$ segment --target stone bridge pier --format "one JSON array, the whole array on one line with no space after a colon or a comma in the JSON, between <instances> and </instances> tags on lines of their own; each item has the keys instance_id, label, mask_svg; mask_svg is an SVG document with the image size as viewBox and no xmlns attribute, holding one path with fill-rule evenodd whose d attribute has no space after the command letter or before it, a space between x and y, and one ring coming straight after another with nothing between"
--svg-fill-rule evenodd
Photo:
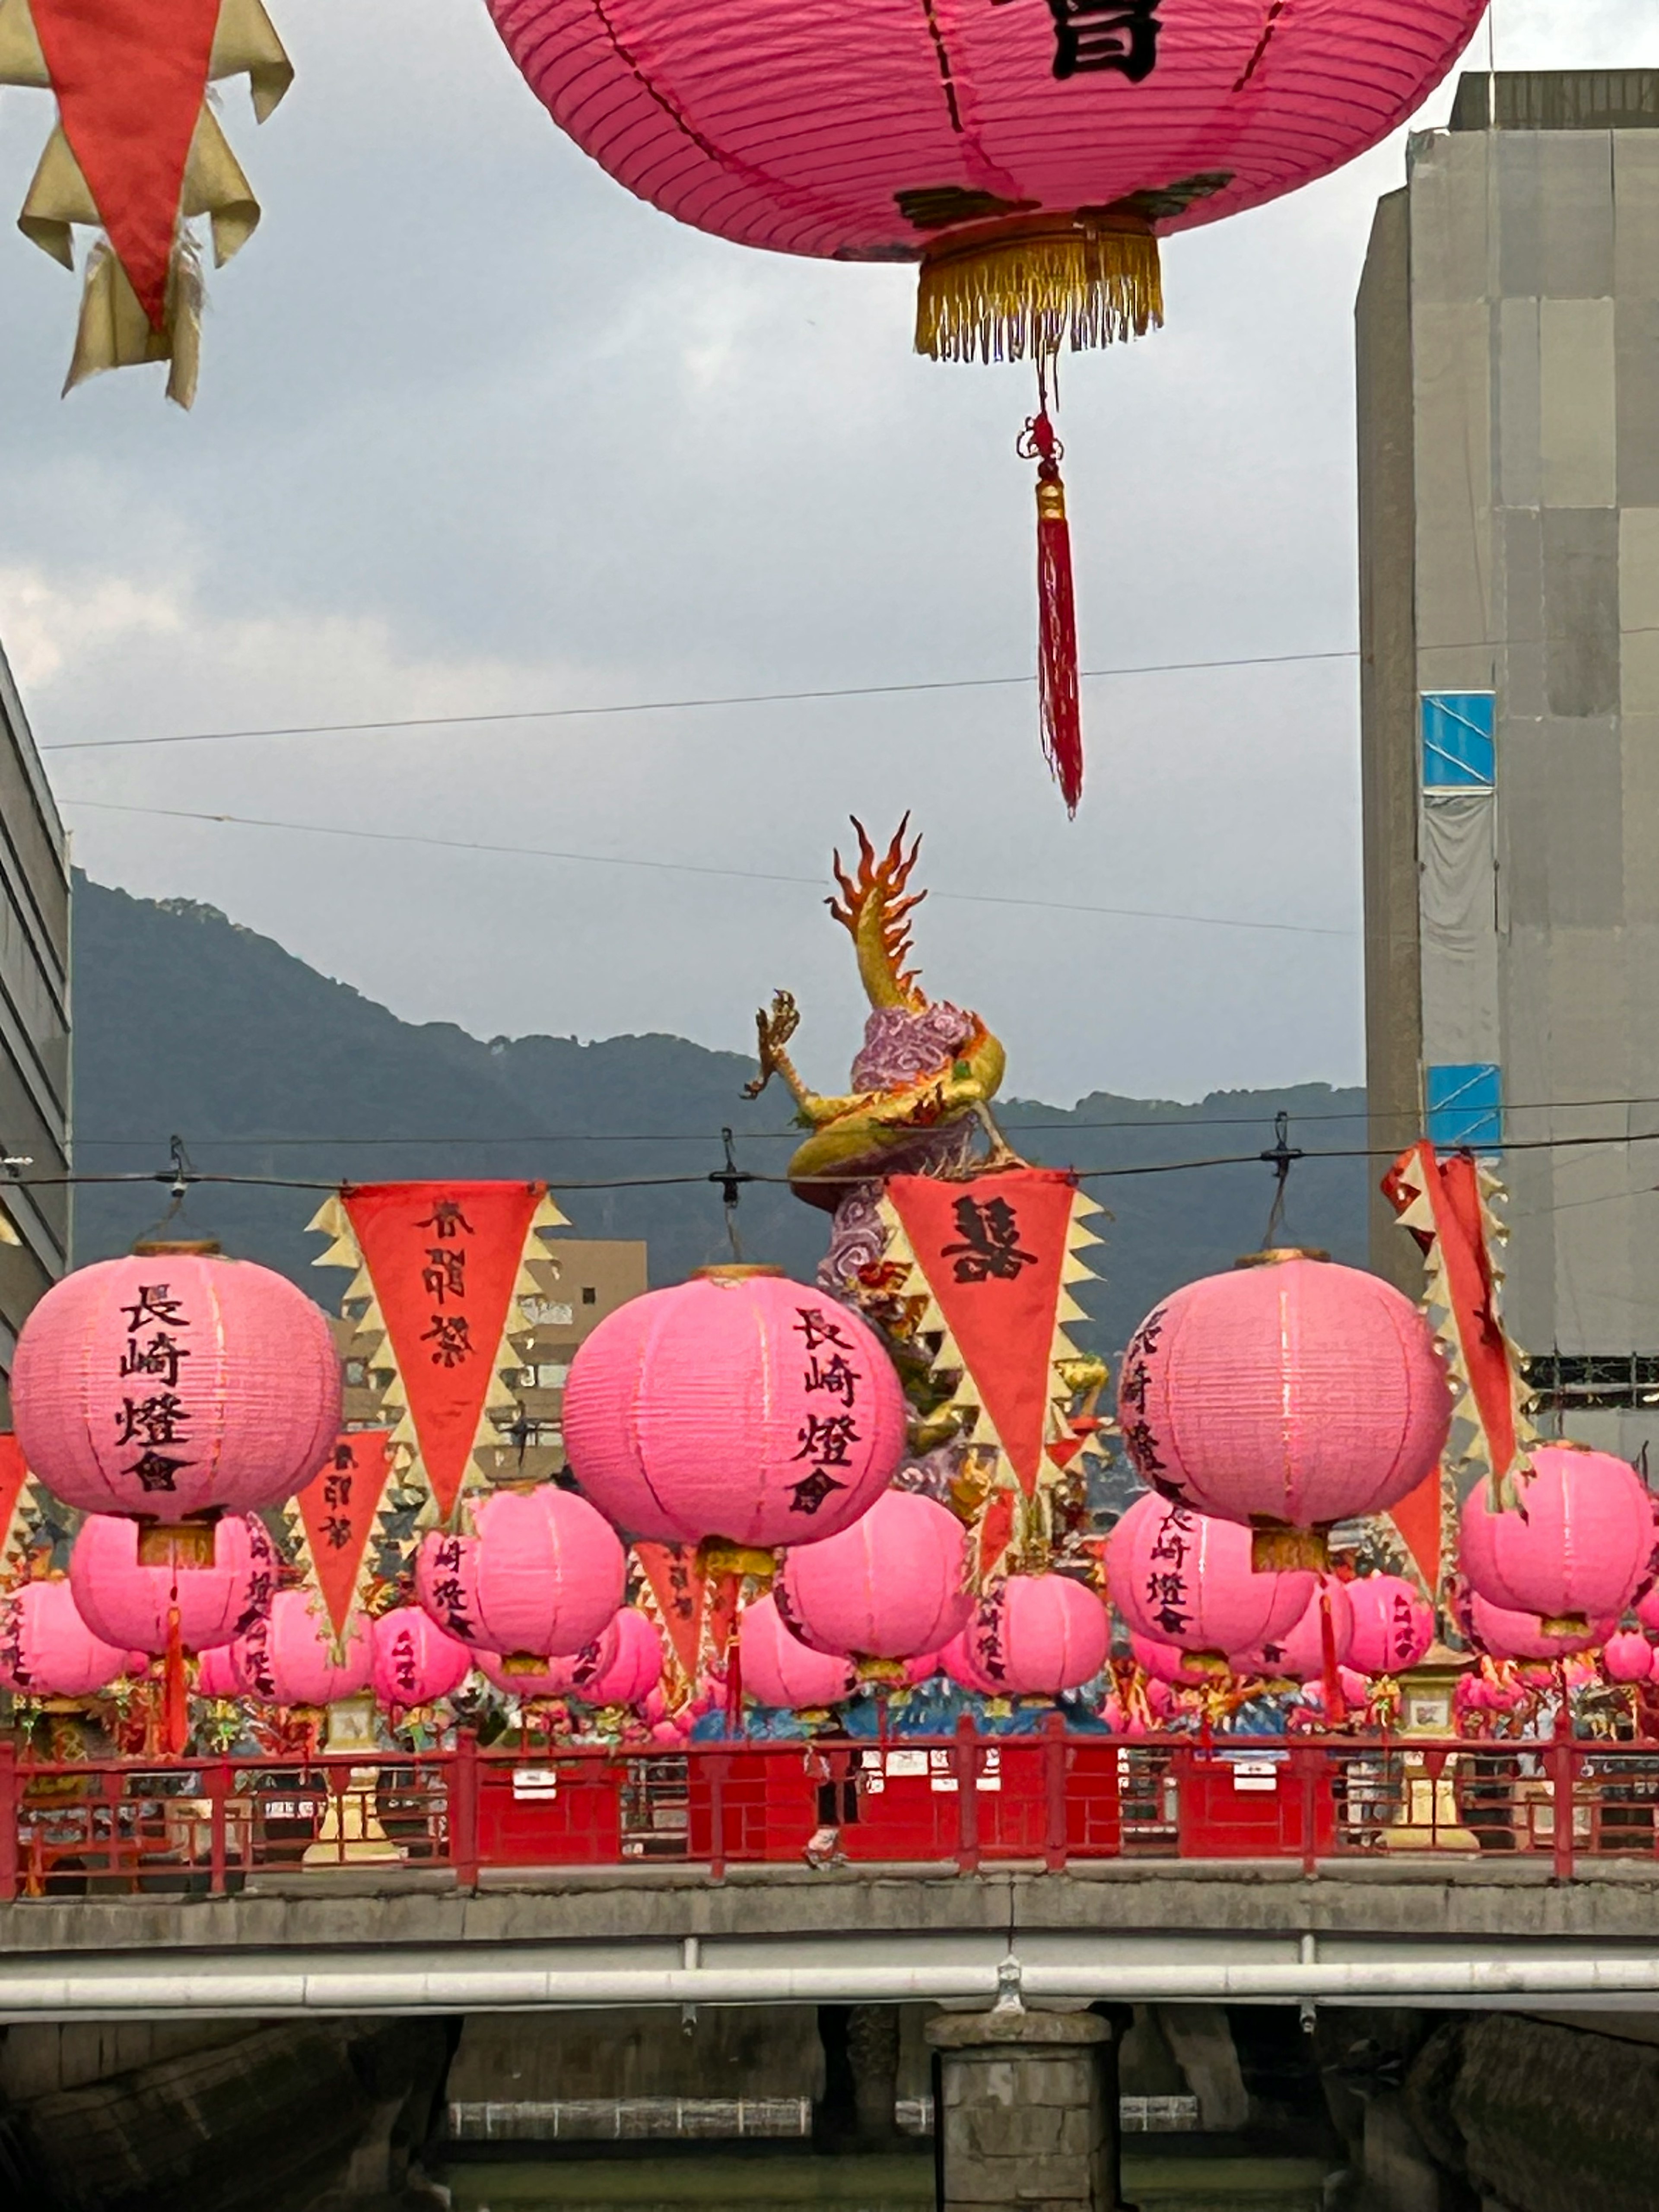
<instances>
[{"instance_id":1,"label":"stone bridge pier","mask_svg":"<svg viewBox=\"0 0 1659 2212\"><path fill-rule=\"evenodd\" d=\"M1039 2206L1058 2212L1119 2212L1115 2064L1111 2024L1085 2010L1028 2010L1019 2004L1001 2003L988 2011L945 2014L927 2023L927 2039L936 2056L935 2116L940 2179L940 2212L1028 2212Z\"/></svg>"}]
</instances>

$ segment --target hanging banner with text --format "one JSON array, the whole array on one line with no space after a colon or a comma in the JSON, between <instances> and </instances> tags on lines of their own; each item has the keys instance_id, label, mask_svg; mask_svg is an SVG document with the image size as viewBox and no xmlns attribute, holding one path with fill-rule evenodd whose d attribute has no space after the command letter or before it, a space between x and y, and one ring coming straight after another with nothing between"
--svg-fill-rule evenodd
<instances>
[{"instance_id":1,"label":"hanging banner with text","mask_svg":"<svg viewBox=\"0 0 1659 2212\"><path fill-rule=\"evenodd\" d=\"M288 1510L289 1527L307 1577L321 1595L337 1642L343 1642L351 1610L365 1602L375 1565L370 1549L392 1468L392 1432L380 1430L350 1431L340 1436L326 1466L295 1498Z\"/></svg>"}]
</instances>

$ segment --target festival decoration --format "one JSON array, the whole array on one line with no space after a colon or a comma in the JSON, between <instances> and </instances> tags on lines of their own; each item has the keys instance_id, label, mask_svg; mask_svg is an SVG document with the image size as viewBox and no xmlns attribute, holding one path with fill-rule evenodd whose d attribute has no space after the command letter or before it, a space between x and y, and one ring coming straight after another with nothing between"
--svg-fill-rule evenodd
<instances>
[{"instance_id":1,"label":"festival decoration","mask_svg":"<svg viewBox=\"0 0 1659 2212\"><path fill-rule=\"evenodd\" d=\"M489 0L507 47L552 118L622 184L678 219L743 244L841 260L920 263L916 349L937 360L1031 360L1038 365L1038 407L1020 450L1038 463L1040 670L1044 744L1071 811L1083 780L1071 568L1047 371L1059 352L1146 335L1164 316L1158 237L1262 204L1329 172L1388 135L1438 82L1477 26L1485 0L1055 0L999 6L875 4L831 15L802 0L667 9L653 0Z\"/></svg>"},{"instance_id":2,"label":"festival decoration","mask_svg":"<svg viewBox=\"0 0 1659 2212\"><path fill-rule=\"evenodd\" d=\"M786 1625L813 1650L833 1656L897 1660L936 1651L967 1625L974 1606L966 1589L966 1536L962 1522L945 1507L915 1493L888 1490L851 1528L819 1543L791 1552L773 1588L778 1612Z\"/></svg>"},{"instance_id":3,"label":"festival decoration","mask_svg":"<svg viewBox=\"0 0 1659 2212\"><path fill-rule=\"evenodd\" d=\"M15 1434L0 1431L0 1587L12 1581L27 1579L31 1555L41 1543L46 1496L44 1486L33 1476Z\"/></svg>"},{"instance_id":4,"label":"festival decoration","mask_svg":"<svg viewBox=\"0 0 1659 2212\"><path fill-rule=\"evenodd\" d=\"M624 1606L615 1617L616 1642L612 1656L583 1693L594 1705L640 1705L660 1686L667 1656L657 1628L646 1614L635 1607Z\"/></svg>"},{"instance_id":5,"label":"festival decoration","mask_svg":"<svg viewBox=\"0 0 1659 2212\"><path fill-rule=\"evenodd\" d=\"M1602 1666L1610 1682L1627 1686L1650 1680L1654 1676L1655 1647L1645 1636L1638 1632L1618 1632L1607 1638L1601 1655Z\"/></svg>"},{"instance_id":6,"label":"festival decoration","mask_svg":"<svg viewBox=\"0 0 1659 2212\"><path fill-rule=\"evenodd\" d=\"M844 1699L853 1690L856 1673L849 1660L811 1650L787 1629L769 1595L744 1607L738 1635L744 1690L755 1702L768 1707L805 1710L831 1706Z\"/></svg>"},{"instance_id":7,"label":"festival decoration","mask_svg":"<svg viewBox=\"0 0 1659 2212\"><path fill-rule=\"evenodd\" d=\"M1201 1511L1251 1527L1258 1566L1328 1566L1325 1531L1338 1520L1382 1511L1412 1492L1438 1463L1452 1413L1445 1370L1429 1327L1407 1298L1377 1277L1300 1253L1271 1252L1176 1291L1142 1322L1126 1350L1119 1385L1119 1413L1126 1449L1143 1480Z\"/></svg>"},{"instance_id":8,"label":"festival decoration","mask_svg":"<svg viewBox=\"0 0 1659 2212\"><path fill-rule=\"evenodd\" d=\"M368 1620L360 1614L350 1620L344 1637L337 1637L316 1595L303 1589L278 1590L266 1615L256 1621L232 1648L238 1671L246 1686L245 1693L261 1705L319 1708L362 1693L369 1687L374 1667Z\"/></svg>"},{"instance_id":9,"label":"festival decoration","mask_svg":"<svg viewBox=\"0 0 1659 2212\"><path fill-rule=\"evenodd\" d=\"M471 1510L473 1532L436 1530L428 1533L416 1558L416 1586L420 1604L445 1632L476 1650L505 1654L507 1659L568 1657L580 1652L606 1629L625 1595L625 1561L622 1546L606 1520L585 1499L550 1484L522 1492L506 1490L479 1500Z\"/></svg>"},{"instance_id":10,"label":"festival decoration","mask_svg":"<svg viewBox=\"0 0 1659 2212\"><path fill-rule=\"evenodd\" d=\"M161 1656L174 1649L192 1656L233 1643L268 1610L276 1589L276 1555L265 1528L254 1516L225 1515L211 1528L212 1564L149 1564L141 1557L139 1525L120 1516L89 1516L82 1525L70 1553L70 1582L78 1609L94 1633L112 1644Z\"/></svg>"},{"instance_id":11,"label":"festival decoration","mask_svg":"<svg viewBox=\"0 0 1659 2212\"><path fill-rule=\"evenodd\" d=\"M1352 1665L1364 1675L1394 1675L1422 1662L1435 1641L1435 1610L1405 1577L1373 1573L1346 1585L1353 1630L1347 1656Z\"/></svg>"},{"instance_id":12,"label":"festival decoration","mask_svg":"<svg viewBox=\"0 0 1659 2212\"><path fill-rule=\"evenodd\" d=\"M101 370L143 362L169 362L168 397L188 409L196 392L204 285L192 220L208 216L216 264L222 266L246 243L260 220L260 208L218 122L210 85L241 74L249 78L255 120L264 123L288 90L294 73L261 1L258 0L0 0L0 84L52 90L60 115L26 197L19 227L36 245L72 270L74 226L95 227L101 234L88 253L80 325L65 391Z\"/></svg>"},{"instance_id":13,"label":"festival decoration","mask_svg":"<svg viewBox=\"0 0 1659 2212\"><path fill-rule=\"evenodd\" d=\"M1492 1477L1484 1477L1464 1501L1461 1521L1460 1565L1473 1589L1494 1607L1538 1616L1546 1636L1576 1635L1593 1616L1619 1617L1652 1575L1656 1534L1652 1499L1632 1466L1609 1455L1559 1443L1533 1449L1531 1471L1522 1486L1522 1511L1501 1511Z\"/></svg>"},{"instance_id":14,"label":"festival decoration","mask_svg":"<svg viewBox=\"0 0 1659 2212\"><path fill-rule=\"evenodd\" d=\"M210 1558L210 1540L203 1529L195 1553L178 1549L177 1524L278 1505L311 1479L331 1449L340 1424L341 1372L326 1318L313 1302L272 1270L192 1247L156 1245L76 1270L50 1288L21 1331L11 1382L17 1439L29 1466L64 1502L93 1514L121 1513L161 1527L140 1538L140 1560L171 1556Z\"/></svg>"},{"instance_id":15,"label":"festival decoration","mask_svg":"<svg viewBox=\"0 0 1659 2212\"><path fill-rule=\"evenodd\" d=\"M1106 1553L1110 1599L1132 1632L1210 1658L1210 1672L1225 1672L1227 1652L1249 1650L1286 1634L1304 1613L1316 1589L1316 1577L1305 1570L1253 1571L1251 1534L1237 1522L1212 1517L1154 1493L1138 1498L1114 1528Z\"/></svg>"},{"instance_id":16,"label":"festival decoration","mask_svg":"<svg viewBox=\"0 0 1659 2212\"><path fill-rule=\"evenodd\" d=\"M406 1711L426 1706L459 1689L472 1668L474 1655L469 1647L445 1633L420 1607L401 1604L372 1619L370 1625L371 1684L378 1705L390 1713ZM335 1620L331 1609L330 1618L338 1637L345 1626Z\"/></svg>"},{"instance_id":17,"label":"festival decoration","mask_svg":"<svg viewBox=\"0 0 1659 2212\"><path fill-rule=\"evenodd\" d=\"M1558 1659L1603 1644L1617 1628L1617 1615L1590 1621L1581 1618L1576 1626L1552 1626L1534 1613L1505 1608L1494 1604L1476 1591L1469 1590L1457 1607L1461 1626L1475 1648L1496 1659L1540 1662Z\"/></svg>"},{"instance_id":18,"label":"festival decoration","mask_svg":"<svg viewBox=\"0 0 1659 2212\"><path fill-rule=\"evenodd\" d=\"M1135 1663L1148 1678L1170 1687L1203 1688L1213 1680L1212 1669L1198 1662L1193 1655L1178 1645L1132 1630L1129 1639L1131 1653Z\"/></svg>"},{"instance_id":19,"label":"festival decoration","mask_svg":"<svg viewBox=\"0 0 1659 2212\"><path fill-rule=\"evenodd\" d=\"M939 1656L943 1670L957 1686L976 1695L993 1697L1005 1694L1000 1685L986 1674L977 1661L966 1628L945 1646Z\"/></svg>"},{"instance_id":20,"label":"festival decoration","mask_svg":"<svg viewBox=\"0 0 1659 2212\"><path fill-rule=\"evenodd\" d=\"M598 1703L594 1686L617 1661L620 1638L615 1617L577 1653L556 1656L541 1656L527 1652L509 1655L479 1650L476 1655L479 1668L496 1688L520 1699L574 1694Z\"/></svg>"},{"instance_id":21,"label":"festival decoration","mask_svg":"<svg viewBox=\"0 0 1659 2212\"><path fill-rule=\"evenodd\" d=\"M896 1468L905 1437L904 1398L890 1362L873 1333L855 1313L770 1269L714 1267L688 1283L635 1298L603 1320L575 1352L565 1387L562 1420L570 1468L585 1494L622 1529L671 1526L681 1540L754 1547L808 1544L836 1535L870 1508Z\"/></svg>"},{"instance_id":22,"label":"festival decoration","mask_svg":"<svg viewBox=\"0 0 1659 2212\"><path fill-rule=\"evenodd\" d=\"M1065 1575L1048 1573L1009 1575L984 1594L966 1634L966 1646L975 1668L1003 1695L1056 1695L1091 1680L1106 1663L1111 1633L1105 1607L1094 1590Z\"/></svg>"},{"instance_id":23,"label":"festival decoration","mask_svg":"<svg viewBox=\"0 0 1659 2212\"><path fill-rule=\"evenodd\" d=\"M416 1471L430 1491L440 1521L452 1522L463 1492L483 1479L474 1453L502 1441L490 1415L514 1413L517 1402L505 1376L523 1364L514 1342L528 1332L518 1301L543 1294L528 1263L550 1259L538 1240L568 1223L539 1182L392 1182L351 1187L325 1201L310 1225L333 1241L313 1265L351 1267L356 1272L343 1300L362 1330L380 1340L368 1363L385 1378L385 1405L397 1418L392 1444L414 1453Z\"/></svg>"},{"instance_id":24,"label":"festival decoration","mask_svg":"<svg viewBox=\"0 0 1659 2212\"><path fill-rule=\"evenodd\" d=\"M68 1581L56 1578L27 1583L0 1593L0 1686L27 1697L80 1698L103 1689L125 1674L143 1671L143 1657L100 1638L82 1617Z\"/></svg>"},{"instance_id":25,"label":"festival decoration","mask_svg":"<svg viewBox=\"0 0 1659 2212\"><path fill-rule=\"evenodd\" d=\"M222 1701L234 1701L246 1695L248 1686L234 1643L215 1645L204 1651L198 1662L193 1687L199 1697Z\"/></svg>"},{"instance_id":26,"label":"festival decoration","mask_svg":"<svg viewBox=\"0 0 1659 2212\"><path fill-rule=\"evenodd\" d=\"M388 1431L356 1431L340 1434L324 1468L291 1501L285 1518L297 1565L319 1592L336 1635L343 1637L352 1611L365 1607L375 1574L368 1545L379 1528L380 1510L392 1468L392 1436Z\"/></svg>"},{"instance_id":27,"label":"festival decoration","mask_svg":"<svg viewBox=\"0 0 1659 2212\"><path fill-rule=\"evenodd\" d=\"M738 1595L728 1576L712 1577L702 1571L696 1546L636 1540L632 1549L641 1572L634 1602L667 1641L666 1660L673 1676L674 1703L688 1699L710 1663L723 1662L736 1615Z\"/></svg>"},{"instance_id":28,"label":"festival decoration","mask_svg":"<svg viewBox=\"0 0 1659 2212\"><path fill-rule=\"evenodd\" d=\"M1234 1673L1309 1684L1323 1676L1328 1662L1338 1667L1350 1658L1354 1634L1354 1615L1348 1587L1334 1577L1322 1577L1300 1617L1281 1635L1267 1638L1243 1651L1228 1655Z\"/></svg>"}]
</instances>

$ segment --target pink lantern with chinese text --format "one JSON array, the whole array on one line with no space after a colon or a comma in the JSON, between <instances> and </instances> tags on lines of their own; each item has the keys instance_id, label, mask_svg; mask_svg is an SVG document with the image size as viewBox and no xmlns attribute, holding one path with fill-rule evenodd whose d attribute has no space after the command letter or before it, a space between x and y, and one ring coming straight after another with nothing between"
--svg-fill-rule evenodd
<instances>
[{"instance_id":1,"label":"pink lantern with chinese text","mask_svg":"<svg viewBox=\"0 0 1659 2212\"><path fill-rule=\"evenodd\" d=\"M171 1525L229 1511L246 1513L282 1504L315 1474L333 1446L341 1419L341 1368L326 1317L315 1304L272 1270L197 1249L157 1247L76 1270L48 1291L23 1324L12 1376L15 1433L27 1465L64 1501L94 1515L117 1514Z\"/></svg>"},{"instance_id":2,"label":"pink lantern with chinese text","mask_svg":"<svg viewBox=\"0 0 1659 2212\"><path fill-rule=\"evenodd\" d=\"M799 1710L813 1709L836 1705L850 1693L855 1680L854 1669L848 1659L813 1651L789 1632L781 1619L774 1600L769 1595L744 1608L738 1634L742 1682L745 1693L763 1706Z\"/></svg>"},{"instance_id":3,"label":"pink lantern with chinese text","mask_svg":"<svg viewBox=\"0 0 1659 2212\"><path fill-rule=\"evenodd\" d=\"M252 1515L226 1514L211 1527L212 1565L150 1565L141 1562L139 1524L126 1517L109 1515L88 1516L74 1540L69 1576L77 1607L90 1627L106 1641L159 1656L168 1652L174 1637L183 1652L195 1654L230 1644L269 1609L276 1585L275 1549L263 1524Z\"/></svg>"},{"instance_id":4,"label":"pink lantern with chinese text","mask_svg":"<svg viewBox=\"0 0 1659 2212\"><path fill-rule=\"evenodd\" d=\"M1110 1629L1106 1607L1093 1589L1066 1575L1050 1573L1010 1576L984 1595L965 1633L967 1647L975 1668L994 1685L996 1694L1055 1696L1090 1681L1103 1667L1109 1650Z\"/></svg>"},{"instance_id":5,"label":"pink lantern with chinese text","mask_svg":"<svg viewBox=\"0 0 1659 2212\"><path fill-rule=\"evenodd\" d=\"M1475 1590L1469 1592L1467 1601L1467 1631L1478 1648L1496 1659L1540 1662L1561 1658L1602 1644L1617 1627L1617 1616L1608 1616L1599 1621L1582 1621L1577 1630L1548 1626L1538 1614L1498 1607Z\"/></svg>"},{"instance_id":6,"label":"pink lantern with chinese text","mask_svg":"<svg viewBox=\"0 0 1659 2212\"><path fill-rule=\"evenodd\" d=\"M855 1522L881 1496L904 1450L907 1413L896 1373L872 1329L854 1311L770 1270L714 1267L690 1282L635 1298L601 1322L574 1355L566 1385L562 1419L572 1470L583 1492L618 1528L692 1544L715 1538L744 1548L808 1544L832 1537Z\"/></svg>"},{"instance_id":7,"label":"pink lantern with chinese text","mask_svg":"<svg viewBox=\"0 0 1659 2212\"><path fill-rule=\"evenodd\" d=\"M478 1667L496 1689L521 1698L577 1696L587 1702L600 1702L594 1697L594 1687L617 1660L619 1644L617 1616L578 1653L541 1657L526 1652L507 1655L483 1650L477 1652Z\"/></svg>"},{"instance_id":8,"label":"pink lantern with chinese text","mask_svg":"<svg viewBox=\"0 0 1659 2212\"><path fill-rule=\"evenodd\" d=\"M421 1605L446 1632L478 1651L539 1659L574 1656L604 1632L624 1598L626 1556L613 1528L587 1500L549 1483L525 1492L501 1490L474 1502L472 1534L434 1529L423 1540L416 1558L416 1589Z\"/></svg>"},{"instance_id":9,"label":"pink lantern with chinese text","mask_svg":"<svg viewBox=\"0 0 1659 2212\"><path fill-rule=\"evenodd\" d=\"M968 1632L965 1628L943 1648L939 1658L944 1672L959 1687L973 1694L992 1697L1004 1694L1000 1686L986 1674L975 1658Z\"/></svg>"},{"instance_id":10,"label":"pink lantern with chinese text","mask_svg":"<svg viewBox=\"0 0 1659 2212\"><path fill-rule=\"evenodd\" d=\"M349 1616L343 1650L337 1645L319 1598L302 1588L277 1592L267 1613L231 1646L248 1696L266 1705L320 1707L361 1693L369 1687L374 1664L369 1624L360 1613Z\"/></svg>"},{"instance_id":11,"label":"pink lantern with chinese text","mask_svg":"<svg viewBox=\"0 0 1659 2212\"><path fill-rule=\"evenodd\" d=\"M1654 1679L1655 1648L1647 1637L1637 1632L1620 1632L1608 1638L1602 1650L1602 1664L1609 1681L1627 1686Z\"/></svg>"},{"instance_id":12,"label":"pink lantern with chinese text","mask_svg":"<svg viewBox=\"0 0 1659 2212\"><path fill-rule=\"evenodd\" d=\"M835 1656L902 1659L936 1651L966 1626L974 1607L964 1585L968 1570L967 1531L953 1512L919 1493L888 1490L850 1528L789 1553L773 1590L779 1613L787 1626L813 1650Z\"/></svg>"},{"instance_id":13,"label":"pink lantern with chinese text","mask_svg":"<svg viewBox=\"0 0 1659 2212\"><path fill-rule=\"evenodd\" d=\"M1346 1587L1334 1577L1318 1577L1316 1588L1300 1617L1281 1635L1267 1638L1242 1652L1229 1655L1232 1672L1242 1674L1307 1683L1322 1676L1325 1668L1325 1622L1328 1617L1333 1662L1339 1666L1348 1657L1353 1637L1352 1609Z\"/></svg>"},{"instance_id":14,"label":"pink lantern with chinese text","mask_svg":"<svg viewBox=\"0 0 1659 2212\"><path fill-rule=\"evenodd\" d=\"M1371 1274L1298 1254L1274 1254L1177 1290L1142 1323L1124 1354L1118 1401L1126 1447L1142 1479L1166 1496L1255 1530L1254 1557L1259 1567L1327 1565L1323 1532L1339 1520L1382 1511L1407 1496L1435 1468L1447 1441L1452 1403L1443 1361L1425 1316L1398 1291Z\"/></svg>"},{"instance_id":15,"label":"pink lantern with chinese text","mask_svg":"<svg viewBox=\"0 0 1659 2212\"><path fill-rule=\"evenodd\" d=\"M593 1705L639 1705L659 1689L666 1658L661 1638L653 1623L637 1607L623 1607L615 1617L617 1640L612 1656L582 1695Z\"/></svg>"},{"instance_id":16,"label":"pink lantern with chinese text","mask_svg":"<svg viewBox=\"0 0 1659 2212\"><path fill-rule=\"evenodd\" d=\"M441 1630L419 1606L402 1605L374 1618L371 1624L371 1685L378 1705L386 1711L408 1711L428 1705L459 1689L471 1669L474 1656L470 1648Z\"/></svg>"},{"instance_id":17,"label":"pink lantern with chinese text","mask_svg":"<svg viewBox=\"0 0 1659 2212\"><path fill-rule=\"evenodd\" d=\"M1224 1672L1228 1651L1247 1650L1285 1635L1304 1613L1316 1585L1313 1573L1302 1570L1253 1571L1251 1532L1234 1521L1214 1518L1152 1493L1136 1499L1113 1529L1106 1551L1110 1597L1132 1632L1209 1657L1211 1672Z\"/></svg>"},{"instance_id":18,"label":"pink lantern with chinese text","mask_svg":"<svg viewBox=\"0 0 1659 2212\"><path fill-rule=\"evenodd\" d=\"M1473 1590L1497 1608L1537 1616L1547 1635L1574 1635L1592 1619L1620 1616L1651 1574L1656 1529L1652 1499L1632 1467L1613 1455L1557 1443L1534 1449L1532 1475L1522 1484L1522 1511L1492 1511L1490 1479L1483 1479L1463 1501L1459 1559Z\"/></svg>"},{"instance_id":19,"label":"pink lantern with chinese text","mask_svg":"<svg viewBox=\"0 0 1659 2212\"><path fill-rule=\"evenodd\" d=\"M143 1656L115 1646L98 1636L80 1614L69 1582L53 1579L27 1583L0 1593L0 1686L24 1696L77 1698L100 1692L124 1674L143 1671Z\"/></svg>"},{"instance_id":20,"label":"pink lantern with chinese text","mask_svg":"<svg viewBox=\"0 0 1659 2212\"><path fill-rule=\"evenodd\" d=\"M1352 1638L1348 1655L1351 1664L1364 1675L1391 1675L1419 1663L1433 1644L1436 1628L1435 1610L1413 1584L1402 1577L1381 1573L1362 1577L1346 1586L1352 1622Z\"/></svg>"}]
</instances>

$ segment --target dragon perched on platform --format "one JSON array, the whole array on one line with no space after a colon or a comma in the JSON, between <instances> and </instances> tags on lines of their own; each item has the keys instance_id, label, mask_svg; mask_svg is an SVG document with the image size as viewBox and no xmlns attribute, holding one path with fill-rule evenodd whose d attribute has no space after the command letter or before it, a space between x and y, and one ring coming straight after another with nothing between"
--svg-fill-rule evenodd
<instances>
[{"instance_id":1,"label":"dragon perched on platform","mask_svg":"<svg viewBox=\"0 0 1659 2212\"><path fill-rule=\"evenodd\" d=\"M825 902L854 941L860 977L872 1008L851 1073L854 1091L843 1096L820 1096L803 1083L787 1052L800 1018L793 996L782 989L757 1017L760 1073L744 1094L757 1097L775 1073L787 1084L808 1136L792 1158L787 1173L798 1195L831 1212L858 1184L891 1172L934 1170L963 1161L980 1131L990 1139L992 1159L1012 1158L988 1109L1005 1071L1005 1049L979 1015L927 997L910 966L910 916L927 895L908 890L921 844L919 834L906 848L908 814L879 859L861 823L853 820L860 847L856 873L848 874L837 851L833 866L839 894Z\"/></svg>"}]
</instances>

